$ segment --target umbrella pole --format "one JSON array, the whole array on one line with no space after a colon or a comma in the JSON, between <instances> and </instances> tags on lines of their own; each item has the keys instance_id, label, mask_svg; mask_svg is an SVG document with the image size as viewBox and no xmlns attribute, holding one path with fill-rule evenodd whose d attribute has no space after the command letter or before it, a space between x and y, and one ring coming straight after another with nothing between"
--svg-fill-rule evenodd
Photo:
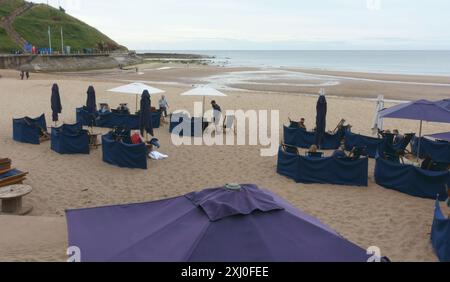
<instances>
[{"instance_id":1,"label":"umbrella pole","mask_svg":"<svg viewBox=\"0 0 450 282\"><path fill-rule=\"evenodd\" d=\"M419 163L420 156L421 144L422 132L423 122L421 119L420 124L419 136L418 147L417 156L417 160Z\"/></svg>"},{"instance_id":2,"label":"umbrella pole","mask_svg":"<svg viewBox=\"0 0 450 282\"><path fill-rule=\"evenodd\" d=\"M135 106L136 111L135 111L137 114L138 110L138 95L136 95L136 105L135 103L136 107Z\"/></svg>"},{"instance_id":3,"label":"umbrella pole","mask_svg":"<svg viewBox=\"0 0 450 282\"><path fill-rule=\"evenodd\" d=\"M202 113L202 122L203 122L205 111L205 96L203 96L203 100Z\"/></svg>"}]
</instances>

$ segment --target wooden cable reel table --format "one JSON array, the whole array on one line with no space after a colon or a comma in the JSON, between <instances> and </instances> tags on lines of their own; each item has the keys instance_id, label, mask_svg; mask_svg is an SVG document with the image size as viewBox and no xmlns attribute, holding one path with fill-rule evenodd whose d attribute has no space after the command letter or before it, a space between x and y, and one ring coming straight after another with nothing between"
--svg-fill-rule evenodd
<instances>
[{"instance_id":1,"label":"wooden cable reel table","mask_svg":"<svg viewBox=\"0 0 450 282\"><path fill-rule=\"evenodd\" d=\"M32 187L28 185L17 184L19 185L12 185L0 188L0 199L2 202L2 208L0 214L13 215L24 215L29 213L34 208L31 206L22 206L22 198L32 192Z\"/></svg>"}]
</instances>

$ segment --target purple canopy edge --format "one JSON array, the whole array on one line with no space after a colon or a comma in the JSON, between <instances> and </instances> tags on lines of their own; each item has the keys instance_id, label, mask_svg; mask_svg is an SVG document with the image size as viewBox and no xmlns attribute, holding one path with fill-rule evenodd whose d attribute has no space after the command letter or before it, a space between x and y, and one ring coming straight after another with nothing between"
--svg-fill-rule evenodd
<instances>
[{"instance_id":1,"label":"purple canopy edge","mask_svg":"<svg viewBox=\"0 0 450 282\"><path fill-rule=\"evenodd\" d=\"M231 190L224 187L209 189L179 197L153 202L66 211L70 246L76 246L81 249L81 261L162 262L297 262L303 261L314 262L318 261L333 262L349 261L354 262L365 262L369 258L365 250L346 240L315 218L296 209L276 195L268 191L260 189L255 185L246 184L239 190Z\"/></svg>"}]
</instances>

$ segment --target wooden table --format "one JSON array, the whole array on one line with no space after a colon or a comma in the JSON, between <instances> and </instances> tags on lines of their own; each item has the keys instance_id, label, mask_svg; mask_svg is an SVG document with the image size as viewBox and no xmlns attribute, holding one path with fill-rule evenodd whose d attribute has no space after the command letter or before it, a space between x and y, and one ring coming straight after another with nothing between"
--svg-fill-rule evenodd
<instances>
[{"instance_id":1,"label":"wooden table","mask_svg":"<svg viewBox=\"0 0 450 282\"><path fill-rule=\"evenodd\" d=\"M18 184L20 185L13 185L0 188L0 199L2 202L2 206L1 213L11 215L24 215L30 212L34 208L31 206L22 206L22 198L32 192L32 186L26 185Z\"/></svg>"}]
</instances>

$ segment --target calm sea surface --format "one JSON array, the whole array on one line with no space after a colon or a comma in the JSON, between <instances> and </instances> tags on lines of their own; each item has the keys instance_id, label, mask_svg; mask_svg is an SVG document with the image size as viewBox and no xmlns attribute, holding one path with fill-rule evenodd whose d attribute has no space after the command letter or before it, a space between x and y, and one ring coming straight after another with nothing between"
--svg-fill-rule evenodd
<instances>
[{"instance_id":1,"label":"calm sea surface","mask_svg":"<svg viewBox=\"0 0 450 282\"><path fill-rule=\"evenodd\" d=\"M260 67L293 67L345 71L403 74L438 75L450 76L450 51L194 51L178 50L176 51L144 51L148 52L183 53L208 55L215 57L214 62L220 65L233 66Z\"/></svg>"}]
</instances>

